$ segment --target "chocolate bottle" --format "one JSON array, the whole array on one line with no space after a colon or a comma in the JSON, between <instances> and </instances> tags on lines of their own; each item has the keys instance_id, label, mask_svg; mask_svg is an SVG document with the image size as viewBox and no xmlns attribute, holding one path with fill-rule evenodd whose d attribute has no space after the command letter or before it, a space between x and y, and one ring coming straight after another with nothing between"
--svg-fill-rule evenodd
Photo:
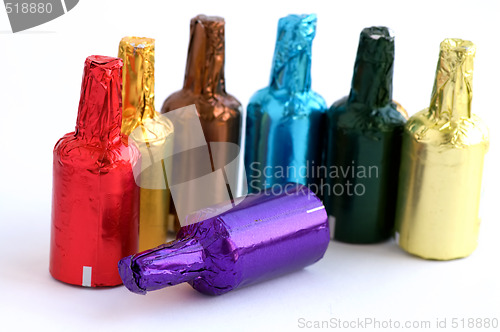
<instances>
[{"instance_id":1,"label":"chocolate bottle","mask_svg":"<svg viewBox=\"0 0 500 332\"><path fill-rule=\"evenodd\" d=\"M407 115L400 105L392 100L392 87L394 60L394 37L387 27L369 27L361 32L350 92L349 96L335 102L328 112L327 178L328 182L324 192L328 215L333 217L334 222L331 226L336 240L351 243L374 243L387 240L393 232L397 194L397 184L400 161L401 137Z\"/></svg>"},{"instance_id":2,"label":"chocolate bottle","mask_svg":"<svg viewBox=\"0 0 500 332\"><path fill-rule=\"evenodd\" d=\"M322 157L323 153L326 104L323 98L311 89L311 66L312 44L316 31L316 15L290 15L279 20L276 44L269 86L258 91L251 97L247 110L245 154L245 165L249 192L258 192L262 189L291 182L307 185L315 192L320 194L321 176L319 170L323 162Z\"/></svg>"},{"instance_id":3,"label":"chocolate bottle","mask_svg":"<svg viewBox=\"0 0 500 332\"><path fill-rule=\"evenodd\" d=\"M191 20L190 31L190 39L183 88L169 96L162 105L161 114L194 104L197 110L206 142L227 142L240 145L242 104L234 97L226 92L224 72L225 46L224 32L225 28L224 18L212 16L198 15ZM175 157L183 160L177 159L176 164L183 167L173 167L172 172L179 181L186 181L200 175L191 166L194 162L189 152ZM238 157L228 149L227 151L219 150L216 156L210 152L212 160L212 165L224 165ZM211 195L225 197L229 190L230 197L235 197L236 193L228 186L224 188L211 189ZM237 174L232 174L232 178L227 180L228 184L237 182ZM192 196L189 190L182 195L186 197ZM173 211L174 204L171 204L171 211ZM212 168L206 172L215 170Z\"/></svg>"},{"instance_id":4,"label":"chocolate bottle","mask_svg":"<svg viewBox=\"0 0 500 332\"><path fill-rule=\"evenodd\" d=\"M60 139L55 146L53 154L53 182L50 272L54 278L67 283L89 287L121 285L121 280L116 267L119 260L123 257L138 252L139 188L134 179L133 168L140 157L136 145L129 145L127 138L121 135L122 115L122 60L118 58L99 56L91 56L86 59L85 63L77 121L75 131L67 134Z\"/></svg>"},{"instance_id":5,"label":"chocolate bottle","mask_svg":"<svg viewBox=\"0 0 500 332\"><path fill-rule=\"evenodd\" d=\"M140 294L188 281L197 291L211 295L220 295L235 289L297 270L314 263L323 257L329 242L329 230L326 213L320 200L305 186L290 183L284 185L281 192L266 191L235 199L236 206L214 217L181 228L176 241L158 247L123 259L119 263L120 274L126 287L131 291ZM209 208L216 209L222 206Z\"/></svg>"},{"instance_id":6,"label":"chocolate bottle","mask_svg":"<svg viewBox=\"0 0 500 332\"><path fill-rule=\"evenodd\" d=\"M465 257L472 253L477 245L480 222L479 209L484 158L489 146L489 135L487 126L479 117L471 113L473 64L476 48L472 42L459 39L445 39L441 44L434 86L429 108L417 113L410 118L404 129L396 220L396 239L400 247L410 253L426 259L447 260Z\"/></svg>"},{"instance_id":7,"label":"chocolate bottle","mask_svg":"<svg viewBox=\"0 0 500 332\"><path fill-rule=\"evenodd\" d=\"M122 134L126 135L137 143L143 158L149 158L153 154L159 154L156 150L171 148L173 135L173 126L170 121L155 111L154 100L154 75L155 53L155 40L150 38L126 37L120 41L118 56L123 59L124 64L123 75L123 107ZM168 222L170 199L167 176L170 166L165 159L158 163L151 161L151 166L142 170L138 179L140 183L140 205L139 250L144 250L155 247L166 242L169 227Z\"/></svg>"}]
</instances>

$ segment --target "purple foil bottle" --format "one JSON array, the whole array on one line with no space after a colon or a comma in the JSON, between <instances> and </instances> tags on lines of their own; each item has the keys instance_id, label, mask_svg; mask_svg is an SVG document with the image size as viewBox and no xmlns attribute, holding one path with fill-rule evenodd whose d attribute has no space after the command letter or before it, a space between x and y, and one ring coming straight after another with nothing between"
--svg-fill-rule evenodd
<instances>
[{"instance_id":1,"label":"purple foil bottle","mask_svg":"<svg viewBox=\"0 0 500 332\"><path fill-rule=\"evenodd\" d=\"M141 294L180 283L187 282L202 294L219 295L244 286L282 275L305 267L314 263L323 257L329 242L329 230L326 213L323 204L306 186L289 183L279 188L273 187L273 191L269 190L235 199L235 207L216 216L181 228L175 241L154 248L122 259L119 263L119 272L124 284L130 291ZM201 221L204 212L200 211L197 217ZM211 207L211 212L219 207Z\"/></svg>"}]
</instances>

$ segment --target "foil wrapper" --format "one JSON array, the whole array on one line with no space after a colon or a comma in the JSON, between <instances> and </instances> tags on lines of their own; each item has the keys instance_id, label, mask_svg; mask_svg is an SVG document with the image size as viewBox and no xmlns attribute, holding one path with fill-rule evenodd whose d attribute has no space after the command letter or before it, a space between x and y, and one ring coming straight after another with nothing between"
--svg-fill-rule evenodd
<instances>
[{"instance_id":1,"label":"foil wrapper","mask_svg":"<svg viewBox=\"0 0 500 332\"><path fill-rule=\"evenodd\" d=\"M123 73L123 112L121 132L125 135L130 135L130 138L136 142L141 151L142 158L147 158L156 151L172 149L173 124L167 119L159 116L154 107L154 79L155 45L154 38L126 37L120 41L118 56L123 59L124 66ZM141 173L138 180L141 185L140 194L139 250L144 250L155 247L166 242L168 230L170 198L167 182L167 174L170 170L170 165L164 161L160 164L153 164ZM156 183L163 183L163 189L157 189Z\"/></svg>"},{"instance_id":2,"label":"foil wrapper","mask_svg":"<svg viewBox=\"0 0 500 332\"><path fill-rule=\"evenodd\" d=\"M321 194L319 189L323 178L320 173L325 135L325 114L327 107L323 98L311 89L311 50L316 31L316 15L290 15L279 20L276 44L269 86L258 91L251 97L247 110L246 129L245 164L249 192L258 192L262 189L290 182L305 184L316 193Z\"/></svg>"},{"instance_id":3,"label":"foil wrapper","mask_svg":"<svg viewBox=\"0 0 500 332\"><path fill-rule=\"evenodd\" d=\"M206 142L228 142L239 145L241 133L241 117L242 107L240 102L234 97L226 92L224 72L225 46L224 34L225 30L224 18L212 16L198 15L191 20L190 31L190 39L183 88L169 96L162 106L161 113L165 113L194 104L197 110ZM177 160L175 164L182 167L171 167L177 179L192 179L198 176L199 167L193 165L197 163L196 157L187 153L176 156ZM232 149L221 149L217 154L213 154L209 146L209 151L212 165L226 165L233 161L237 156ZM212 188L211 194L223 201L228 194L234 198L236 194L228 186ZM175 205L171 202L171 213L176 219L174 232L178 230L180 225L175 212ZM226 182L237 182L237 174L225 174L230 177ZM191 197L193 189L186 189L182 196Z\"/></svg>"},{"instance_id":4,"label":"foil wrapper","mask_svg":"<svg viewBox=\"0 0 500 332\"><path fill-rule=\"evenodd\" d=\"M154 249L123 258L119 264L120 274L126 287L133 292L140 294L188 281L197 291L211 295L219 295L241 287L297 270L314 263L323 257L329 242L329 230L326 212L320 200L305 186L290 183L279 193L267 191L236 199L235 207L214 217L181 228L177 236L177 240ZM221 208L216 206L209 210Z\"/></svg>"},{"instance_id":5,"label":"foil wrapper","mask_svg":"<svg viewBox=\"0 0 500 332\"><path fill-rule=\"evenodd\" d=\"M471 113L473 61L476 48L472 42L459 39L445 39L441 44L436 76L430 107L412 116L406 125L404 130L396 221L396 239L400 247L410 253L427 259L446 260L465 257L472 253L477 245L480 220L478 216L484 157L489 145L489 134L485 123Z\"/></svg>"},{"instance_id":6,"label":"foil wrapper","mask_svg":"<svg viewBox=\"0 0 500 332\"><path fill-rule=\"evenodd\" d=\"M122 59L102 56L89 56L85 62L76 129L62 137L55 146L53 154L53 189L50 264L50 272L55 279L71 284L90 287L118 285L122 282L115 266L121 258L137 252L139 211L139 189L134 179L133 168L139 158L139 152L134 145L128 145L128 140L121 135L122 112Z\"/></svg>"},{"instance_id":7,"label":"foil wrapper","mask_svg":"<svg viewBox=\"0 0 500 332\"><path fill-rule=\"evenodd\" d=\"M392 100L393 73L395 52L394 37L391 30L385 27L370 27L362 30L355 62L350 94L333 104L328 113L328 142L326 150L327 162L327 184L324 188L325 204L329 215L334 217L333 234L335 240L351 243L374 243L386 240L391 236L394 227L402 134L407 117L406 111L396 102Z\"/></svg>"}]
</instances>

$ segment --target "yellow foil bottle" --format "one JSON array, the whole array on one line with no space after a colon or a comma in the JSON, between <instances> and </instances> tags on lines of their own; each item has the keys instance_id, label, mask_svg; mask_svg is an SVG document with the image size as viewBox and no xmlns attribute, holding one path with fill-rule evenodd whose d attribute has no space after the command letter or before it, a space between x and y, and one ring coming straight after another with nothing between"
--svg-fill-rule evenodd
<instances>
[{"instance_id":1,"label":"yellow foil bottle","mask_svg":"<svg viewBox=\"0 0 500 332\"><path fill-rule=\"evenodd\" d=\"M440 45L440 53L430 107L412 116L406 124L403 136L395 234L399 246L408 252L426 259L447 260L465 257L471 254L476 248L480 223L479 208L484 157L489 145L488 130L484 122L471 112L473 61L476 49L472 42L458 39L445 39Z\"/></svg>"},{"instance_id":2,"label":"yellow foil bottle","mask_svg":"<svg viewBox=\"0 0 500 332\"><path fill-rule=\"evenodd\" d=\"M166 154L157 151L171 148L173 136L173 127L171 122L158 114L154 106L154 78L155 40L150 38L124 37L119 44L119 57L123 59L123 102L122 133L128 136L138 143L141 151L142 161L149 156ZM168 189L167 176L170 168L162 159L161 163L156 163L141 172L137 178L140 183L139 251L152 248L166 242L169 226L168 216L170 201L170 193Z\"/></svg>"}]
</instances>

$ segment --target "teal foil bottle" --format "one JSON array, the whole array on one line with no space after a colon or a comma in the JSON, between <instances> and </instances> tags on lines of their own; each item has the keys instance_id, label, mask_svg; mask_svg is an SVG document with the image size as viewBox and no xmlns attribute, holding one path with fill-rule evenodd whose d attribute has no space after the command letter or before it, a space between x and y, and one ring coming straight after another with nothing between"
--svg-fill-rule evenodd
<instances>
[{"instance_id":1,"label":"teal foil bottle","mask_svg":"<svg viewBox=\"0 0 500 332\"><path fill-rule=\"evenodd\" d=\"M326 103L322 97L311 90L311 49L316 30L316 15L310 15L290 15L279 20L277 38L269 86L258 91L251 97L247 110L246 126L245 165L249 192L258 192L263 189L291 182L307 185L312 191L318 194L321 181L320 169L325 140Z\"/></svg>"},{"instance_id":2,"label":"teal foil bottle","mask_svg":"<svg viewBox=\"0 0 500 332\"><path fill-rule=\"evenodd\" d=\"M327 162L326 184L323 188L323 194L333 233L334 239L343 242L365 244L384 241L391 236L394 225L401 143L403 130L407 117L406 111L397 103L392 100L392 87L394 60L394 38L391 31L385 27L369 27L361 31L350 94L334 103L327 113L327 121L328 141L326 150Z\"/></svg>"}]
</instances>

